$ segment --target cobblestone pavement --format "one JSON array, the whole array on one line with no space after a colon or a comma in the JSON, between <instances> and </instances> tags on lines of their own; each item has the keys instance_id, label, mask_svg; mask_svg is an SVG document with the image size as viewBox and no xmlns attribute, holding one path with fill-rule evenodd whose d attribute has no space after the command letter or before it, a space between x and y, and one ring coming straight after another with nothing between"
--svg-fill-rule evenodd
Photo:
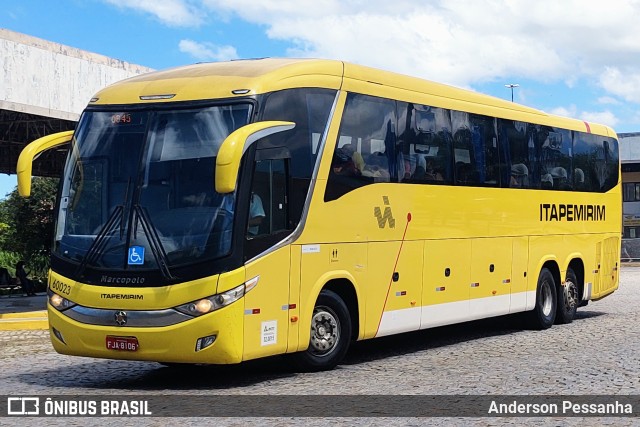
<instances>
[{"instance_id":1,"label":"cobblestone pavement","mask_svg":"<svg viewBox=\"0 0 640 427\"><path fill-rule=\"evenodd\" d=\"M579 309L574 323L567 325L556 325L545 331L524 330L518 318L504 317L356 343L341 366L331 372L304 374L292 372L281 357L232 366L177 370L152 363L100 360L59 355L51 348L47 331L0 331L0 394L76 395L170 394L191 395L268 394L299 395L323 403L321 395L440 395L514 395L547 394L566 395L597 394L601 395L640 394L640 268L623 267L620 289L611 296ZM374 425L522 425L629 425L640 424L637 418L481 418L437 419L399 418L261 419L216 419L218 425L245 425L249 422L259 425ZM89 425L88 420L68 418L64 420L47 419L48 424ZM164 425L168 421L158 418L136 419L139 425ZM203 419L172 419L171 424L200 425ZM38 425L38 419L10 419L21 425ZM119 425L118 419L104 419L95 425Z\"/></svg>"}]
</instances>

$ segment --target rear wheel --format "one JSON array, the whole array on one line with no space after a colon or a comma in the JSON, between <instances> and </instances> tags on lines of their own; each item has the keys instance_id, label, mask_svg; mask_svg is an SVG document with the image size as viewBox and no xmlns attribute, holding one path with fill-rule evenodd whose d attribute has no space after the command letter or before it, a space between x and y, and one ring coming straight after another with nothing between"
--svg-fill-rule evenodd
<instances>
[{"instance_id":1,"label":"rear wheel","mask_svg":"<svg viewBox=\"0 0 640 427\"><path fill-rule=\"evenodd\" d=\"M535 307L529 314L529 323L532 328L537 329L546 329L552 326L556 317L557 297L555 281L550 270L544 267L540 273L537 286L536 297L536 303Z\"/></svg>"},{"instance_id":2,"label":"rear wheel","mask_svg":"<svg viewBox=\"0 0 640 427\"><path fill-rule=\"evenodd\" d=\"M310 327L311 331L308 350L293 355L296 365L301 369L307 371L318 371L332 369L340 362L347 352L350 343L352 327L348 309L343 300L334 292L327 290L322 290L319 296L314 309Z\"/></svg>"},{"instance_id":3,"label":"rear wheel","mask_svg":"<svg viewBox=\"0 0 640 427\"><path fill-rule=\"evenodd\" d=\"M566 278L564 285L560 287L558 294L558 308L557 312L556 323L561 324L567 324L572 322L576 313L577 308L580 302L577 278L573 270L570 267L567 271Z\"/></svg>"}]
</instances>

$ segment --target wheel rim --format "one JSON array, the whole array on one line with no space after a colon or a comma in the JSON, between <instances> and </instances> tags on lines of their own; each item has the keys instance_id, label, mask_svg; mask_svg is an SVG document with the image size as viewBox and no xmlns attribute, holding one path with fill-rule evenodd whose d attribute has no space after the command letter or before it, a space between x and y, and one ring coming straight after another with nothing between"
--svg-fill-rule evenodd
<instances>
[{"instance_id":1,"label":"wheel rim","mask_svg":"<svg viewBox=\"0 0 640 427\"><path fill-rule=\"evenodd\" d=\"M549 282L545 280L542 284L541 289L542 308L542 312L546 318L551 315L553 302L552 299L552 295L551 286Z\"/></svg>"},{"instance_id":2,"label":"wheel rim","mask_svg":"<svg viewBox=\"0 0 640 427\"><path fill-rule=\"evenodd\" d=\"M330 354L335 350L340 339L340 323L338 317L335 312L328 307L322 306L315 307L311 325L310 350L314 355L322 357Z\"/></svg>"},{"instance_id":3,"label":"wheel rim","mask_svg":"<svg viewBox=\"0 0 640 427\"><path fill-rule=\"evenodd\" d=\"M578 294L576 285L571 281L566 281L563 291L564 293L564 308L566 312L570 312L573 308L577 306L578 300Z\"/></svg>"}]
</instances>

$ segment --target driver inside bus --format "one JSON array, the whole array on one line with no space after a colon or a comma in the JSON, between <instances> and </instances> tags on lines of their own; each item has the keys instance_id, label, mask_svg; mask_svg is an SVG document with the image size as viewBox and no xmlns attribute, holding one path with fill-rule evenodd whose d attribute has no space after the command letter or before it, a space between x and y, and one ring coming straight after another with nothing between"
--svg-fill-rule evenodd
<instances>
[{"instance_id":1,"label":"driver inside bus","mask_svg":"<svg viewBox=\"0 0 640 427\"><path fill-rule=\"evenodd\" d=\"M251 195L250 206L249 219L247 233L250 238L257 236L259 233L259 227L266 215L264 209L262 201L259 195L252 193Z\"/></svg>"}]
</instances>

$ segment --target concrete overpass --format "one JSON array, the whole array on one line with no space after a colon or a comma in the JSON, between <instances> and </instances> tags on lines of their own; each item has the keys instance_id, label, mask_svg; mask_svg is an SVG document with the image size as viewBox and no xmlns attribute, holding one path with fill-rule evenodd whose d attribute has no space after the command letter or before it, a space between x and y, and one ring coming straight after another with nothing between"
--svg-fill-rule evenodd
<instances>
[{"instance_id":1,"label":"concrete overpass","mask_svg":"<svg viewBox=\"0 0 640 427\"><path fill-rule=\"evenodd\" d=\"M74 129L80 114L90 99L97 91L114 82L136 75L152 71L152 69L15 32L0 28L0 173L15 174L18 155L26 144L42 136L56 132ZM39 176L58 176L62 170L67 150L58 150L43 155L34 163L33 174Z\"/></svg>"}]
</instances>

